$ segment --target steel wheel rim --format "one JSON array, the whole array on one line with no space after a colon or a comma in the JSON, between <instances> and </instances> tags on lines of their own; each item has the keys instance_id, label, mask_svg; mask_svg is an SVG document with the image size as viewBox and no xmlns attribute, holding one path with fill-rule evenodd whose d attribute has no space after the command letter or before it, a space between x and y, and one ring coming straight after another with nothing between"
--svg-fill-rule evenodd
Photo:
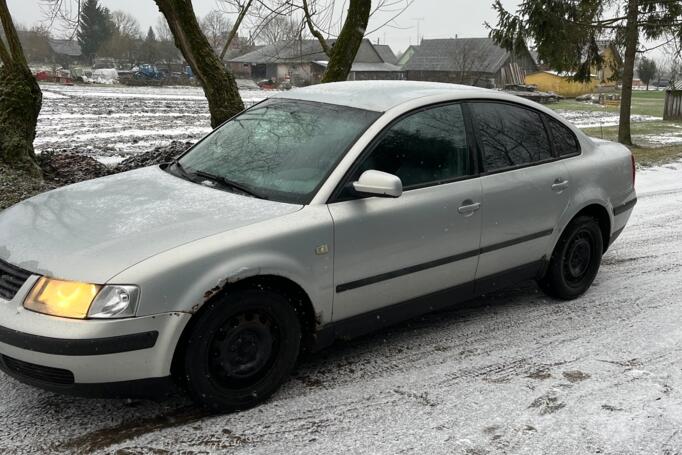
<instances>
[{"instance_id":1,"label":"steel wheel rim","mask_svg":"<svg viewBox=\"0 0 682 455\"><path fill-rule=\"evenodd\" d=\"M279 326L268 312L261 310L253 310L240 313L229 317L221 324L209 342L209 362L208 367L210 378L220 387L233 389L245 387L251 385L264 377L270 369L276 358L279 350L281 335Z\"/></svg>"},{"instance_id":2,"label":"steel wheel rim","mask_svg":"<svg viewBox=\"0 0 682 455\"><path fill-rule=\"evenodd\" d=\"M571 239L565 252L563 263L563 274L568 283L574 285L579 285L587 275L591 267L594 253L594 239L590 232L586 230L579 230Z\"/></svg>"}]
</instances>

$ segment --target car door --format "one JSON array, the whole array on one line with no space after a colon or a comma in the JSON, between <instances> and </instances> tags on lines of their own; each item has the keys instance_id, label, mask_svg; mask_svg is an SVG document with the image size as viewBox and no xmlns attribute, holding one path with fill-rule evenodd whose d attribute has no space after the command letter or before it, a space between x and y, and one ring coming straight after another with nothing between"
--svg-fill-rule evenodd
<instances>
[{"instance_id":1,"label":"car door","mask_svg":"<svg viewBox=\"0 0 682 455\"><path fill-rule=\"evenodd\" d=\"M470 296L478 258L481 222L480 211L481 185L473 173L472 150L468 141L462 106L458 103L433 107L408 114L388 127L359 159L345 183L356 181L367 170L383 171L401 177L404 193L398 198L364 197L347 193L328 205L334 224L334 277L335 291L333 319L337 321L448 288L458 287L462 295Z\"/></svg>"},{"instance_id":2,"label":"car door","mask_svg":"<svg viewBox=\"0 0 682 455\"><path fill-rule=\"evenodd\" d=\"M471 111L479 146L482 169L481 183L483 192L481 214L482 218L481 253L477 274L479 292L505 285L505 277L513 279L530 277L537 271L547 251L560 218L569 206L570 184L568 171L563 161L558 160L554 153L542 114L529 108L509 103L475 102L468 105Z\"/></svg>"}]
</instances>

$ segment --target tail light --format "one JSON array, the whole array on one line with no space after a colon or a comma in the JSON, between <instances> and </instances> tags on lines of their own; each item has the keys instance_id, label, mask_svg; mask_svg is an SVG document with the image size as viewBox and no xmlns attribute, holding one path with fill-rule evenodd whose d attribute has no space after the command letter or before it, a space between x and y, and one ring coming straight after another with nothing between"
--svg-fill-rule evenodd
<instances>
[{"instance_id":1,"label":"tail light","mask_svg":"<svg viewBox=\"0 0 682 455\"><path fill-rule=\"evenodd\" d=\"M633 154L631 154L632 176L632 183L633 187L635 186L636 174L636 163L635 158Z\"/></svg>"}]
</instances>

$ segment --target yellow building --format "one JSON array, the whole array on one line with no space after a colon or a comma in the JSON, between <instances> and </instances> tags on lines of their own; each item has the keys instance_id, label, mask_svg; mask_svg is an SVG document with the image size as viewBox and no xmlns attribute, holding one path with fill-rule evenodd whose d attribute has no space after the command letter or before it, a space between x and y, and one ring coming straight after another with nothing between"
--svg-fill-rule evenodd
<instances>
[{"instance_id":1,"label":"yellow building","mask_svg":"<svg viewBox=\"0 0 682 455\"><path fill-rule=\"evenodd\" d=\"M603 60L602 66L598 69L595 65L591 68L591 72L597 75L599 82L604 86L616 86L623 64L622 58L616 46L607 41L600 41L598 43L600 50L600 54Z\"/></svg>"},{"instance_id":2,"label":"yellow building","mask_svg":"<svg viewBox=\"0 0 682 455\"><path fill-rule=\"evenodd\" d=\"M543 71L526 75L524 84L536 86L539 91L549 92L553 92L561 96L569 98L573 98L594 92L600 84L598 78L593 76L591 81L586 83L577 82L570 80L570 74L561 74L551 71Z\"/></svg>"}]
</instances>

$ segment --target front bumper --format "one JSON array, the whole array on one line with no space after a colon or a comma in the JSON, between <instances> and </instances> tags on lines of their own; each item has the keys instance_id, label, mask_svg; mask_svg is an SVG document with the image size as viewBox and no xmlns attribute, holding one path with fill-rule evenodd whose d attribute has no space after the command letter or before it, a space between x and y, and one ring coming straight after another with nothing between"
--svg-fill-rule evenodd
<instances>
[{"instance_id":1,"label":"front bumper","mask_svg":"<svg viewBox=\"0 0 682 455\"><path fill-rule=\"evenodd\" d=\"M35 282L33 277L27 281L12 301L0 300L0 369L23 382L36 386L65 393L85 395L132 396L148 395L144 390L148 384L155 391L168 381L176 345L191 315L186 313L167 313L135 318L112 320L78 320L48 316L25 310L21 302Z\"/></svg>"}]
</instances>

